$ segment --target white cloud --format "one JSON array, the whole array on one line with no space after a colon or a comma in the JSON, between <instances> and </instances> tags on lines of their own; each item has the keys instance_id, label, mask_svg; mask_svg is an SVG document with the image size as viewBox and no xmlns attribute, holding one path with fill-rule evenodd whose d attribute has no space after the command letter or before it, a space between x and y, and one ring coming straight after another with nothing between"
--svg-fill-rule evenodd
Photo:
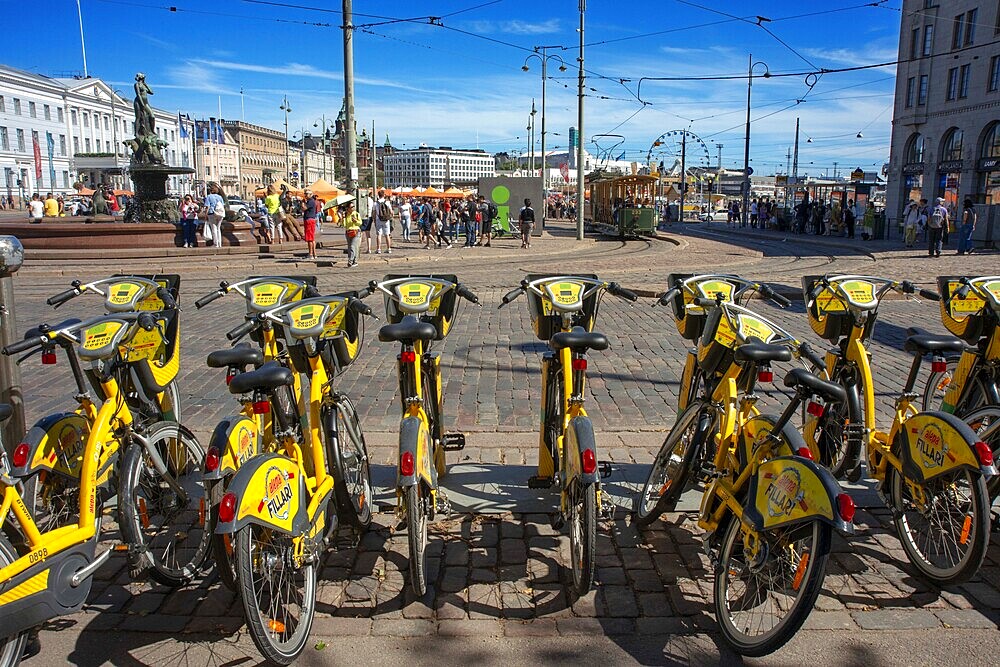
<instances>
[{"instance_id":1,"label":"white cloud","mask_svg":"<svg viewBox=\"0 0 1000 667\"><path fill-rule=\"evenodd\" d=\"M484 20L469 22L470 31L493 37L503 36L532 35L550 34L560 32L561 28L559 19L554 18L538 22L532 22L519 20L499 21L488 21Z\"/></svg>"}]
</instances>

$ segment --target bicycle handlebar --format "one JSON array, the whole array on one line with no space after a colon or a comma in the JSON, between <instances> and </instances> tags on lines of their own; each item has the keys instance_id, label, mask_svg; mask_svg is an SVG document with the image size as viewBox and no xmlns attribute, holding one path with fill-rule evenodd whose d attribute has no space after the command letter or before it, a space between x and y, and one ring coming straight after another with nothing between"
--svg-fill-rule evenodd
<instances>
[{"instance_id":1,"label":"bicycle handlebar","mask_svg":"<svg viewBox=\"0 0 1000 667\"><path fill-rule=\"evenodd\" d=\"M235 341L245 336L258 327L259 323L258 319L256 317L246 321L235 328L226 333L227 340Z\"/></svg>"},{"instance_id":2,"label":"bicycle handlebar","mask_svg":"<svg viewBox=\"0 0 1000 667\"><path fill-rule=\"evenodd\" d=\"M348 307L353 311L361 315L370 316L377 318L373 315L372 308L359 299L355 298L351 298L348 303Z\"/></svg>"},{"instance_id":3,"label":"bicycle handlebar","mask_svg":"<svg viewBox=\"0 0 1000 667\"><path fill-rule=\"evenodd\" d=\"M940 294L934 291L926 289L919 289L919 295L923 298L934 301L940 301L941 299Z\"/></svg>"},{"instance_id":4,"label":"bicycle handlebar","mask_svg":"<svg viewBox=\"0 0 1000 667\"><path fill-rule=\"evenodd\" d=\"M502 303L498 306L498 310L502 308L506 305L520 297L525 291L525 287L519 287L512 290L505 295L502 299Z\"/></svg>"},{"instance_id":5,"label":"bicycle handlebar","mask_svg":"<svg viewBox=\"0 0 1000 667\"><path fill-rule=\"evenodd\" d=\"M815 351L808 342L801 342L798 348L800 356L806 358L816 369L825 370L826 365L822 357L817 353Z\"/></svg>"},{"instance_id":6,"label":"bicycle handlebar","mask_svg":"<svg viewBox=\"0 0 1000 667\"><path fill-rule=\"evenodd\" d=\"M73 288L59 293L47 299L46 303L57 308L66 302L80 294L77 288Z\"/></svg>"},{"instance_id":7,"label":"bicycle handlebar","mask_svg":"<svg viewBox=\"0 0 1000 667\"><path fill-rule=\"evenodd\" d=\"M221 289L210 293L198 299L195 303L196 309L200 309L217 299L225 295L224 291Z\"/></svg>"},{"instance_id":8,"label":"bicycle handlebar","mask_svg":"<svg viewBox=\"0 0 1000 667\"><path fill-rule=\"evenodd\" d=\"M760 284L759 291L762 296L773 301L783 308L788 308L791 304L790 300L779 294L772 288L765 284Z\"/></svg>"},{"instance_id":9,"label":"bicycle handlebar","mask_svg":"<svg viewBox=\"0 0 1000 667\"><path fill-rule=\"evenodd\" d=\"M40 337L35 337L27 338L21 341L16 342L6 346L2 349L2 353L7 356L9 356L30 350L31 349L42 345L46 342L47 338L45 335Z\"/></svg>"},{"instance_id":10,"label":"bicycle handlebar","mask_svg":"<svg viewBox=\"0 0 1000 667\"><path fill-rule=\"evenodd\" d=\"M629 301L636 302L638 299L638 295L628 289L621 287L617 283L608 283L607 290L608 292L615 296Z\"/></svg>"},{"instance_id":11,"label":"bicycle handlebar","mask_svg":"<svg viewBox=\"0 0 1000 667\"><path fill-rule=\"evenodd\" d=\"M479 298L473 292L463 285L457 285L455 289L457 295L469 301L474 304L479 304Z\"/></svg>"},{"instance_id":12,"label":"bicycle handlebar","mask_svg":"<svg viewBox=\"0 0 1000 667\"><path fill-rule=\"evenodd\" d=\"M157 289L156 294L164 304L165 310L173 310L177 308L177 303L170 291L163 287Z\"/></svg>"},{"instance_id":13,"label":"bicycle handlebar","mask_svg":"<svg viewBox=\"0 0 1000 667\"><path fill-rule=\"evenodd\" d=\"M662 295L654 305L668 306L673 299L680 293L680 289L676 287L670 289Z\"/></svg>"}]
</instances>

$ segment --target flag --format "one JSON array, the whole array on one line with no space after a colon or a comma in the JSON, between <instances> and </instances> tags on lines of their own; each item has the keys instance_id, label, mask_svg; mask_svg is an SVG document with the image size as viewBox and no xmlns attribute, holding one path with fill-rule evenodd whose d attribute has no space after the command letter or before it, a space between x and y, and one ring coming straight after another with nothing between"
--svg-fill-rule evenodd
<instances>
[{"instance_id":1,"label":"flag","mask_svg":"<svg viewBox=\"0 0 1000 667\"><path fill-rule=\"evenodd\" d=\"M35 176L40 181L42 173L42 165L40 147L37 133L33 132L33 148L35 167Z\"/></svg>"},{"instance_id":2,"label":"flag","mask_svg":"<svg viewBox=\"0 0 1000 667\"><path fill-rule=\"evenodd\" d=\"M216 122L214 117L210 117L209 122L209 135L208 139L212 142L216 142L218 138L218 133Z\"/></svg>"},{"instance_id":3,"label":"flag","mask_svg":"<svg viewBox=\"0 0 1000 667\"><path fill-rule=\"evenodd\" d=\"M51 132L46 132L47 145L48 163L50 179L50 187L54 189L56 186L56 174L53 163L54 147L54 139Z\"/></svg>"},{"instance_id":4,"label":"flag","mask_svg":"<svg viewBox=\"0 0 1000 667\"><path fill-rule=\"evenodd\" d=\"M220 118L217 122L217 141L220 145L225 143L225 139L223 123L223 119Z\"/></svg>"},{"instance_id":5,"label":"flag","mask_svg":"<svg viewBox=\"0 0 1000 667\"><path fill-rule=\"evenodd\" d=\"M178 114L179 134L181 139L185 139L189 136L185 122L182 118L180 113L178 110Z\"/></svg>"},{"instance_id":6,"label":"flag","mask_svg":"<svg viewBox=\"0 0 1000 667\"><path fill-rule=\"evenodd\" d=\"M623 160L625 157L625 151L624 151L615 159L618 160Z\"/></svg>"},{"instance_id":7,"label":"flag","mask_svg":"<svg viewBox=\"0 0 1000 667\"><path fill-rule=\"evenodd\" d=\"M200 121L200 125L202 137L203 142L209 142L209 124L204 120Z\"/></svg>"}]
</instances>

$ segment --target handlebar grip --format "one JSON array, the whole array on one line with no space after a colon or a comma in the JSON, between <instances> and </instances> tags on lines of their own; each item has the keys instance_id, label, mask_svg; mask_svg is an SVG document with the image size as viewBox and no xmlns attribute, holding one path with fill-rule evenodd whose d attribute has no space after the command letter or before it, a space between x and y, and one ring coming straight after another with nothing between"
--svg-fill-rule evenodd
<instances>
[{"instance_id":1,"label":"handlebar grip","mask_svg":"<svg viewBox=\"0 0 1000 667\"><path fill-rule=\"evenodd\" d=\"M665 306L669 305L672 300L679 294L679 289L675 287L676 288L672 288L663 294L659 299L657 303L660 305Z\"/></svg>"},{"instance_id":2,"label":"handlebar grip","mask_svg":"<svg viewBox=\"0 0 1000 667\"><path fill-rule=\"evenodd\" d=\"M161 287L157 289L156 294L164 304L165 310L173 310L177 308L177 303L173 296L167 288Z\"/></svg>"},{"instance_id":3,"label":"handlebar grip","mask_svg":"<svg viewBox=\"0 0 1000 667\"><path fill-rule=\"evenodd\" d=\"M519 287L512 290L505 295L502 299L502 305L506 305L519 297L524 291L524 287Z\"/></svg>"},{"instance_id":4,"label":"handlebar grip","mask_svg":"<svg viewBox=\"0 0 1000 667\"><path fill-rule=\"evenodd\" d=\"M614 283L608 286L608 291L620 298L634 302L638 300L638 295L633 292Z\"/></svg>"},{"instance_id":5,"label":"handlebar grip","mask_svg":"<svg viewBox=\"0 0 1000 667\"><path fill-rule=\"evenodd\" d=\"M906 294L913 294L916 292L916 288L912 281L904 280L899 283L898 289L901 293Z\"/></svg>"},{"instance_id":6,"label":"handlebar grip","mask_svg":"<svg viewBox=\"0 0 1000 667\"><path fill-rule=\"evenodd\" d=\"M770 290L769 298L774 301L783 308L787 308L791 305L791 301L787 298L773 290L769 288Z\"/></svg>"},{"instance_id":7,"label":"handlebar grip","mask_svg":"<svg viewBox=\"0 0 1000 667\"><path fill-rule=\"evenodd\" d=\"M348 302L348 307L353 311L361 315L370 316L372 315L372 308L359 299L353 298Z\"/></svg>"},{"instance_id":8,"label":"handlebar grip","mask_svg":"<svg viewBox=\"0 0 1000 667\"><path fill-rule=\"evenodd\" d=\"M255 318L246 321L240 325L226 333L227 340L234 341L248 334L258 326L258 322Z\"/></svg>"},{"instance_id":9,"label":"handlebar grip","mask_svg":"<svg viewBox=\"0 0 1000 667\"><path fill-rule=\"evenodd\" d=\"M4 347L2 351L3 354L8 356L20 353L41 345L46 341L47 337L31 337L11 344Z\"/></svg>"},{"instance_id":10,"label":"handlebar grip","mask_svg":"<svg viewBox=\"0 0 1000 667\"><path fill-rule=\"evenodd\" d=\"M321 292L315 287L309 284L306 284L303 291L303 296L306 298L312 298L316 297L321 296Z\"/></svg>"},{"instance_id":11,"label":"handlebar grip","mask_svg":"<svg viewBox=\"0 0 1000 667\"><path fill-rule=\"evenodd\" d=\"M810 344L804 341L799 347L799 351L800 355L810 361L816 369L825 369L826 367L825 363L822 357L814 351Z\"/></svg>"},{"instance_id":12,"label":"handlebar grip","mask_svg":"<svg viewBox=\"0 0 1000 667\"><path fill-rule=\"evenodd\" d=\"M919 291L919 295L924 298L929 300L936 301L942 300L940 294L932 290L922 288Z\"/></svg>"},{"instance_id":13,"label":"handlebar grip","mask_svg":"<svg viewBox=\"0 0 1000 667\"><path fill-rule=\"evenodd\" d=\"M817 283L809 293L809 301L810 303L816 299L826 286L824 283L820 282L821 283Z\"/></svg>"},{"instance_id":14,"label":"handlebar grip","mask_svg":"<svg viewBox=\"0 0 1000 667\"><path fill-rule=\"evenodd\" d=\"M955 291L954 297L959 299L963 299L967 298L970 288L969 284L964 284Z\"/></svg>"},{"instance_id":15,"label":"handlebar grip","mask_svg":"<svg viewBox=\"0 0 1000 667\"><path fill-rule=\"evenodd\" d=\"M66 302L79 294L76 288L72 288L48 298L45 302L49 305L57 308Z\"/></svg>"},{"instance_id":16,"label":"handlebar grip","mask_svg":"<svg viewBox=\"0 0 1000 667\"><path fill-rule=\"evenodd\" d=\"M475 304L479 304L479 299L473 292L463 285L459 285L456 289L456 293L463 298Z\"/></svg>"},{"instance_id":17,"label":"handlebar grip","mask_svg":"<svg viewBox=\"0 0 1000 667\"><path fill-rule=\"evenodd\" d=\"M718 300L706 297L698 297L693 300L694 305L702 307L714 307L718 305Z\"/></svg>"},{"instance_id":18,"label":"handlebar grip","mask_svg":"<svg viewBox=\"0 0 1000 667\"><path fill-rule=\"evenodd\" d=\"M223 296L226 293L221 289L210 293L198 299L195 303L195 308L200 309L207 305L213 301Z\"/></svg>"},{"instance_id":19,"label":"handlebar grip","mask_svg":"<svg viewBox=\"0 0 1000 667\"><path fill-rule=\"evenodd\" d=\"M138 315L137 320L138 325L146 331L151 331L156 328L156 318L152 313L148 312L143 312Z\"/></svg>"}]
</instances>

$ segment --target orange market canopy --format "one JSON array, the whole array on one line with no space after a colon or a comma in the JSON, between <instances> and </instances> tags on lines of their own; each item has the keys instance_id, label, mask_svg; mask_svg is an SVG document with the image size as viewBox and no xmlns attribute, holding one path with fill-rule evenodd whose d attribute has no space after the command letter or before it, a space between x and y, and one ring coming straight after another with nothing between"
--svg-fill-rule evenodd
<instances>
[{"instance_id":1,"label":"orange market canopy","mask_svg":"<svg viewBox=\"0 0 1000 667\"><path fill-rule=\"evenodd\" d=\"M332 199L343 192L322 178L320 178L306 188L315 193L320 199L327 200Z\"/></svg>"},{"instance_id":2,"label":"orange market canopy","mask_svg":"<svg viewBox=\"0 0 1000 667\"><path fill-rule=\"evenodd\" d=\"M454 186L447 189L441 193L441 197L448 198L464 198L467 194L462 190Z\"/></svg>"},{"instance_id":3,"label":"orange market canopy","mask_svg":"<svg viewBox=\"0 0 1000 667\"><path fill-rule=\"evenodd\" d=\"M272 185L280 192L282 187L287 188L291 194L301 197L305 192L301 189L290 185L281 178L267 186L264 186L255 190L255 194L259 194L266 193L267 189Z\"/></svg>"}]
</instances>

